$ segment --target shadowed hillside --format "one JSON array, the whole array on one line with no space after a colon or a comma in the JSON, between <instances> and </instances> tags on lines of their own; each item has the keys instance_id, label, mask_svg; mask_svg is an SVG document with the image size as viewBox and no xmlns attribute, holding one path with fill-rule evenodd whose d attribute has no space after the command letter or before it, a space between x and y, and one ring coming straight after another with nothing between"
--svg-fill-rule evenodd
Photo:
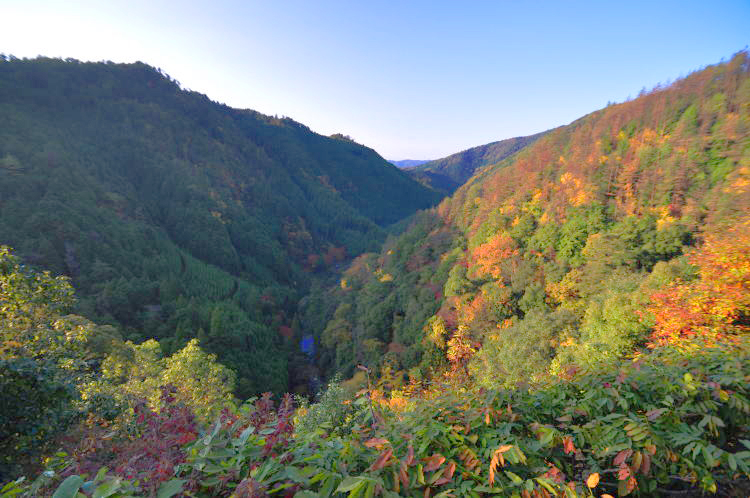
<instances>
[{"instance_id":1,"label":"shadowed hillside","mask_svg":"<svg viewBox=\"0 0 750 498\"><path fill-rule=\"evenodd\" d=\"M119 325L131 339L158 337L169 352L195 337L240 374L240 393L287 390L286 341L293 347L292 316L313 275L367 250L374 250L384 238L384 227L436 202L437 195L409 178L370 149L349 140L319 136L300 123L216 104L201 94L185 91L165 74L144 64L84 63L51 59L22 60L1 58L0 63L0 219L0 243L14 247L27 263L71 276L80 298L78 312L99 321Z\"/></svg>"}]
</instances>

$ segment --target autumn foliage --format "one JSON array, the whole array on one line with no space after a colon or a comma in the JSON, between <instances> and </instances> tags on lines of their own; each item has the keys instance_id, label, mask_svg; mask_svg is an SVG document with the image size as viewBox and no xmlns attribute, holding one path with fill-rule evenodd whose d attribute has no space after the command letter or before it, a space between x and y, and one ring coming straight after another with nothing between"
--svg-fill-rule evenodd
<instances>
[{"instance_id":1,"label":"autumn foliage","mask_svg":"<svg viewBox=\"0 0 750 498\"><path fill-rule=\"evenodd\" d=\"M652 339L654 343L675 343L687 337L699 335L713 337L750 332L750 217L745 219L723 231L707 235L704 244L690 254L690 262L698 268L698 278L689 282L677 282L662 292L654 293L649 310L656 319Z\"/></svg>"}]
</instances>

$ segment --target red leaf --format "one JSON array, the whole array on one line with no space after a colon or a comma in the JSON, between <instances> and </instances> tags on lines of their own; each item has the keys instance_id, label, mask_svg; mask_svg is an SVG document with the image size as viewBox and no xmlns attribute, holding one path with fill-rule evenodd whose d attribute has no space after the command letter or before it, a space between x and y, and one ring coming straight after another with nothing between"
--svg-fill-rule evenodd
<instances>
[{"instance_id":1,"label":"red leaf","mask_svg":"<svg viewBox=\"0 0 750 498\"><path fill-rule=\"evenodd\" d=\"M627 489L628 493L632 492L637 486L637 481L634 477L630 477L627 482Z\"/></svg>"},{"instance_id":2,"label":"red leaf","mask_svg":"<svg viewBox=\"0 0 750 498\"><path fill-rule=\"evenodd\" d=\"M385 467L390 459L393 453L392 449L388 449L384 451L372 465L369 469L373 471L379 470Z\"/></svg>"},{"instance_id":3,"label":"red leaf","mask_svg":"<svg viewBox=\"0 0 750 498\"><path fill-rule=\"evenodd\" d=\"M405 488L408 488L409 484L409 480L406 463L402 461L399 469L399 473L398 475L399 479Z\"/></svg>"},{"instance_id":4,"label":"red leaf","mask_svg":"<svg viewBox=\"0 0 750 498\"><path fill-rule=\"evenodd\" d=\"M621 463L619 467L618 474L618 480L622 481L626 479L631 476L630 468L624 463Z\"/></svg>"},{"instance_id":5,"label":"red leaf","mask_svg":"<svg viewBox=\"0 0 750 498\"><path fill-rule=\"evenodd\" d=\"M428 458L424 458L423 461L427 462L424 468L424 471L427 472L433 471L439 468L445 461L445 457L437 453L432 456Z\"/></svg>"},{"instance_id":6,"label":"red leaf","mask_svg":"<svg viewBox=\"0 0 750 498\"><path fill-rule=\"evenodd\" d=\"M613 461L614 465L619 466L633 454L633 450L631 449L626 449L628 450L623 450L619 452Z\"/></svg>"},{"instance_id":7,"label":"red leaf","mask_svg":"<svg viewBox=\"0 0 750 498\"><path fill-rule=\"evenodd\" d=\"M650 421L652 421L659 417L663 413L667 410L664 408L659 408L661 409L656 409L646 412L646 415Z\"/></svg>"},{"instance_id":8,"label":"red leaf","mask_svg":"<svg viewBox=\"0 0 750 498\"><path fill-rule=\"evenodd\" d=\"M572 439L569 435L563 438L564 453L569 454L575 452L575 447Z\"/></svg>"},{"instance_id":9,"label":"red leaf","mask_svg":"<svg viewBox=\"0 0 750 498\"><path fill-rule=\"evenodd\" d=\"M366 447L370 447L370 448L374 447L378 449L381 449L384 445L389 443L390 442L386 439L380 438L371 438L363 443Z\"/></svg>"},{"instance_id":10,"label":"red leaf","mask_svg":"<svg viewBox=\"0 0 750 498\"><path fill-rule=\"evenodd\" d=\"M445 473L445 478L452 479L453 476L456 469L456 463L454 462L450 462Z\"/></svg>"},{"instance_id":11,"label":"red leaf","mask_svg":"<svg viewBox=\"0 0 750 498\"><path fill-rule=\"evenodd\" d=\"M643 455L643 460L641 466L641 471L646 477L649 473L651 464L651 457L648 453Z\"/></svg>"},{"instance_id":12,"label":"red leaf","mask_svg":"<svg viewBox=\"0 0 750 498\"><path fill-rule=\"evenodd\" d=\"M408 447L408 449L407 456L405 461L407 465L411 466L415 464L414 449L412 444L410 443Z\"/></svg>"}]
</instances>

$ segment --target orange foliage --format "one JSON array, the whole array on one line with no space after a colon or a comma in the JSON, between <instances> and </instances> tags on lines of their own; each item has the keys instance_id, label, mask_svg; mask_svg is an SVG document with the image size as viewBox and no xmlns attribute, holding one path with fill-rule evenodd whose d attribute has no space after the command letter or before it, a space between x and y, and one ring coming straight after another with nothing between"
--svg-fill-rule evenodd
<instances>
[{"instance_id":1,"label":"orange foliage","mask_svg":"<svg viewBox=\"0 0 750 498\"><path fill-rule=\"evenodd\" d=\"M508 259L519 254L519 251L514 240L506 232L499 232L488 241L475 248L472 252L471 257L475 277L480 277L488 275L494 278L499 278L501 274L500 263L504 260Z\"/></svg>"},{"instance_id":2,"label":"orange foliage","mask_svg":"<svg viewBox=\"0 0 750 498\"><path fill-rule=\"evenodd\" d=\"M692 252L689 260L699 269L699 279L687 283L679 282L672 285L662 292L652 295L649 310L656 318L652 341L658 344L675 342L684 337L698 335L711 337L727 333L750 332L750 216L745 221L722 233L709 235L701 248Z\"/></svg>"},{"instance_id":3,"label":"orange foliage","mask_svg":"<svg viewBox=\"0 0 750 498\"><path fill-rule=\"evenodd\" d=\"M485 309L486 305L485 299L481 293L480 293L475 296L475 298L459 308L460 318L460 323L471 323L480 316Z\"/></svg>"}]
</instances>

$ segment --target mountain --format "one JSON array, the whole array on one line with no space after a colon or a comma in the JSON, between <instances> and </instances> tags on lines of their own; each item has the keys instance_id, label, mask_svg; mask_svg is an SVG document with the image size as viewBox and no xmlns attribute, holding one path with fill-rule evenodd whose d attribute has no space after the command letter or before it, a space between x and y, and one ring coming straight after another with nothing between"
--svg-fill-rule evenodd
<instances>
[{"instance_id":1,"label":"mountain","mask_svg":"<svg viewBox=\"0 0 750 498\"><path fill-rule=\"evenodd\" d=\"M145 64L82 63L74 60L0 58L0 229L0 243L11 245L26 263L71 277L79 296L77 312L100 323L117 324L131 340L157 338L168 353L176 350L194 337L239 374L239 394L287 390L287 349L294 350L294 316L297 302L316 275L364 251L377 249L387 226L437 202L439 197L369 149L341 136L323 137L297 122L217 104L201 94L184 90L166 74Z\"/></svg>"},{"instance_id":2,"label":"mountain","mask_svg":"<svg viewBox=\"0 0 750 498\"><path fill-rule=\"evenodd\" d=\"M406 159L404 160L390 160L389 162L400 168L405 169L411 168L429 162L429 160L416 160Z\"/></svg>"},{"instance_id":3,"label":"mountain","mask_svg":"<svg viewBox=\"0 0 750 498\"><path fill-rule=\"evenodd\" d=\"M609 106L552 131L518 153L480 170L449 199L394 226L379 253L359 254L331 287L329 278L313 279L292 323L278 328L285 335L305 334L296 362L346 376L344 383L334 379L315 401L286 395L276 404L270 392L242 403L231 396L234 374L192 340L166 358L157 341L123 342L115 328L69 314L75 294L67 279L28 266L8 248L0 245L0 493L9 496L267 496L282 492L290 496L567 496L749 496L750 481L750 55L745 51L667 86L643 93L635 100ZM131 207L126 201L142 191L127 174L104 179L92 173L68 179L77 195L54 195L70 188L56 164L79 165L73 158L102 157L94 142L92 156L40 156L51 182L38 172L29 188L19 180L39 167L18 142L9 142L16 154L2 156L2 181L13 184L2 193L2 218L23 215L25 198L59 211L52 225L41 225L47 210L28 221L38 254L60 243L67 272L76 275L86 247L75 245L77 225L96 215L99 226L84 235L100 252L90 270L103 283L114 270L103 261L114 248L96 241L105 237L146 260L131 270L144 281L169 273L157 297L183 292L163 306L178 308L177 326L210 311L209 328L199 330L200 342L243 352L253 368L267 370L244 379L281 374L275 362L249 355L264 330L286 322L280 299L291 301L298 284L271 283L255 301L255 280L209 266L172 241L153 211L159 199ZM302 238L316 248L314 208L307 210L310 222L273 246L283 257L294 256L287 241ZM227 231L243 213L217 187L213 208ZM98 195L98 185L125 186L110 201L128 238L120 237ZM139 295L114 293L131 282L122 275L92 306L117 304ZM185 211L202 189L175 190L162 194ZM213 177L195 166L178 171L211 190ZM309 255L304 269L290 268L293 279L312 275L317 261ZM254 323L241 312L248 301L261 307ZM342 262L340 247L327 251L324 264ZM216 146L232 158L235 142L223 140ZM206 154L205 141L195 140L189 152ZM261 354L284 354L266 347ZM86 162L79 169L97 172Z\"/></svg>"},{"instance_id":4,"label":"mountain","mask_svg":"<svg viewBox=\"0 0 750 498\"><path fill-rule=\"evenodd\" d=\"M449 195L462 185L481 168L488 165L495 164L533 143L547 132L543 132L534 135L503 140L471 148L444 158L425 162L409 169L407 171L415 180L439 192Z\"/></svg>"},{"instance_id":5,"label":"mountain","mask_svg":"<svg viewBox=\"0 0 750 498\"><path fill-rule=\"evenodd\" d=\"M643 93L638 99L606 107L537 138L518 153L480 170L435 209L422 213L401 236L389 238L380 253L362 255L345 271L342 282L311 308L330 317L316 331L322 346L319 361L324 369L352 375L357 364L423 379L445 370L458 361L477 382L491 388L565 370L567 365L585 366L608 360L616 361L650 342L661 342L663 333L676 338L723 317L724 330L746 330L750 310L741 298L724 283L700 284L704 276L743 273L711 266L710 260L730 268L744 264L750 204L750 59L744 51L726 63L708 67L670 85ZM667 293L680 282L692 282L696 289L722 288L727 294L724 311L689 308L706 297ZM464 345L465 356L452 350L451 343Z\"/></svg>"}]
</instances>

